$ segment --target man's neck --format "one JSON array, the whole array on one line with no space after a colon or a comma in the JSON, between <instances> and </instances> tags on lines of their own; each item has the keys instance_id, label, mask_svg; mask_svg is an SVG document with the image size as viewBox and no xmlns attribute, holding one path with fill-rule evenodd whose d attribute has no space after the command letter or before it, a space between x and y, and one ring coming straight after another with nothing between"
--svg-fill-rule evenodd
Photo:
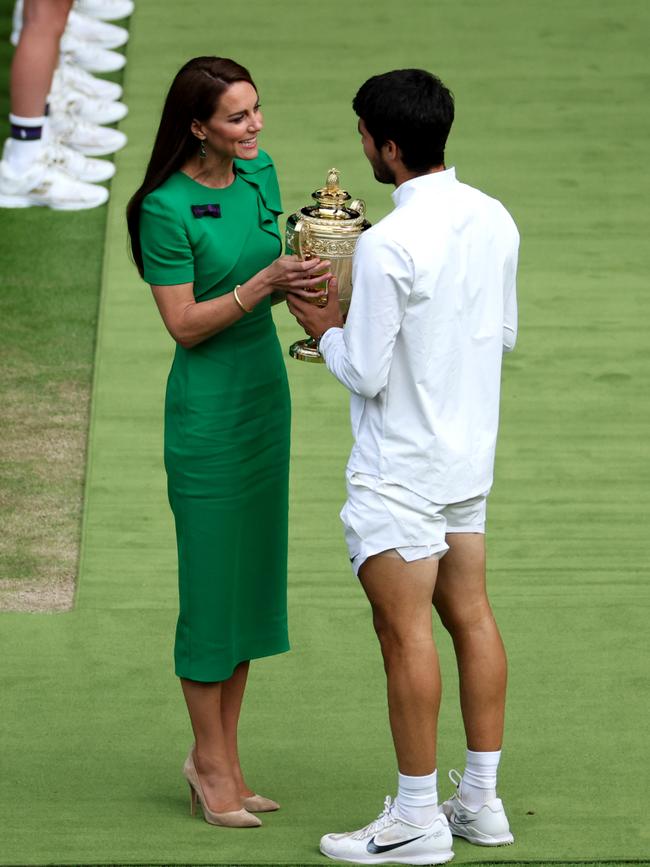
<instances>
[{"instance_id":1,"label":"man's neck","mask_svg":"<svg viewBox=\"0 0 650 867\"><path fill-rule=\"evenodd\" d=\"M395 186L396 188L407 181L411 180L415 178L440 172L446 170L446 166L443 164L433 167L424 172L415 172L410 170L403 166L396 169L395 174Z\"/></svg>"}]
</instances>

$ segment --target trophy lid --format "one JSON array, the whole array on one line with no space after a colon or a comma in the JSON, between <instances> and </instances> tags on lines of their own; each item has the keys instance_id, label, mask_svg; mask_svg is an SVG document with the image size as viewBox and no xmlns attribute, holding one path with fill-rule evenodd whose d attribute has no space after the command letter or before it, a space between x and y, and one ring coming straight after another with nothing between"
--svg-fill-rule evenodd
<instances>
[{"instance_id":1,"label":"trophy lid","mask_svg":"<svg viewBox=\"0 0 650 867\"><path fill-rule=\"evenodd\" d=\"M352 203L352 209L343 205L352 198L350 194L339 186L340 172L335 168L331 168L328 173L325 186L312 193L312 198L316 200L318 206L309 206L301 210L304 215L321 219L344 220L356 219L362 216L362 211L353 208L357 202Z\"/></svg>"}]
</instances>

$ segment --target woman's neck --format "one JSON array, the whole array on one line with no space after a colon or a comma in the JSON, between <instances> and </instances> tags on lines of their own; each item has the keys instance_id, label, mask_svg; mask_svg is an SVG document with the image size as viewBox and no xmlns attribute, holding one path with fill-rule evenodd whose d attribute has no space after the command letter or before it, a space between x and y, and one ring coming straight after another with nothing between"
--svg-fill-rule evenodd
<instances>
[{"instance_id":1,"label":"woman's neck","mask_svg":"<svg viewBox=\"0 0 650 867\"><path fill-rule=\"evenodd\" d=\"M232 157L220 157L209 153L204 159L199 156L193 157L182 166L181 171L188 175L194 180L204 185L218 189L230 186L234 180L234 166Z\"/></svg>"}]
</instances>

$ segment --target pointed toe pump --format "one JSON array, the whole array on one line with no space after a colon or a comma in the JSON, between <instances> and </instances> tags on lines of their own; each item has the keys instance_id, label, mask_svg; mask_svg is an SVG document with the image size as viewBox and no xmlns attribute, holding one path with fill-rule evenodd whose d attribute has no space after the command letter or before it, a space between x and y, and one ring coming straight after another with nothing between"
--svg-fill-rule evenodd
<instances>
[{"instance_id":1,"label":"pointed toe pump","mask_svg":"<svg viewBox=\"0 0 650 867\"><path fill-rule=\"evenodd\" d=\"M187 758L183 767L183 773L190 787L190 805L191 815L195 815L197 800L201 807L205 820L209 824L228 827L258 827L262 825L261 820L244 808L239 810L220 813L214 812L208 807L194 762L192 752Z\"/></svg>"},{"instance_id":2,"label":"pointed toe pump","mask_svg":"<svg viewBox=\"0 0 650 867\"><path fill-rule=\"evenodd\" d=\"M273 800L262 796L258 794L254 794L254 795L243 798L243 805L246 810L252 813L261 812L272 812L280 809L280 805Z\"/></svg>"}]
</instances>

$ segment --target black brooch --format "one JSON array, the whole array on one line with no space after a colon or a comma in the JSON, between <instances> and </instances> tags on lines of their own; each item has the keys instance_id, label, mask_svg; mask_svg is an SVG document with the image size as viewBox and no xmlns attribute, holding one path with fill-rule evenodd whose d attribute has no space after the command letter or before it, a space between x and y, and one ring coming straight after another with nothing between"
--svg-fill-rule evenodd
<instances>
[{"instance_id":1,"label":"black brooch","mask_svg":"<svg viewBox=\"0 0 650 867\"><path fill-rule=\"evenodd\" d=\"M195 218L208 217L221 218L221 208L219 204L213 204L193 205L190 207Z\"/></svg>"}]
</instances>

